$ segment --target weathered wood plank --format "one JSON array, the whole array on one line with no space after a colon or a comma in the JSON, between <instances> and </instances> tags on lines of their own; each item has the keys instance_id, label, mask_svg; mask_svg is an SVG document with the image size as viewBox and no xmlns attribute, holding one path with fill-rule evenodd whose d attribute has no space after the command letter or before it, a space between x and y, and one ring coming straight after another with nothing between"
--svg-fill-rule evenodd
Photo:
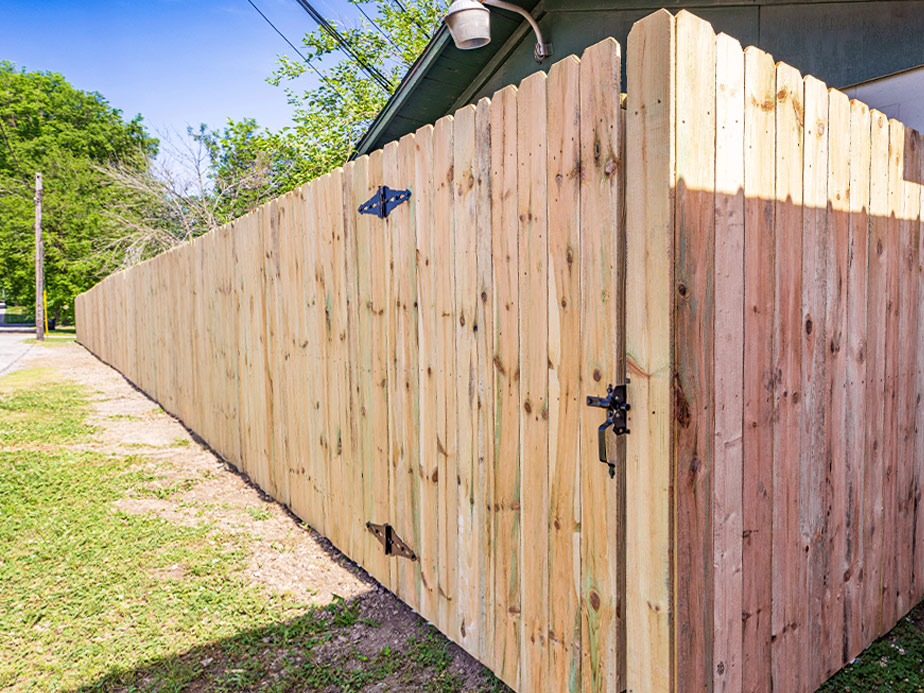
<instances>
[{"instance_id":1,"label":"weathered wood plank","mask_svg":"<svg viewBox=\"0 0 924 693\"><path fill-rule=\"evenodd\" d=\"M851 399L845 424L846 506L846 544L845 559L847 566L844 600L845 633L846 637L845 656L849 659L854 657L866 646L862 636L864 619L863 581L866 548L863 535L866 504L864 489L864 473L867 464L866 449L866 418L868 398L867 348L868 211L870 188L870 112L866 105L854 100L850 102L849 220L848 225L849 239L847 281L847 385L849 392L862 395Z\"/></svg>"},{"instance_id":2,"label":"weathered wood plank","mask_svg":"<svg viewBox=\"0 0 924 693\"><path fill-rule=\"evenodd\" d=\"M770 678L772 574L772 521L774 393L775 368L773 353L776 268L774 213L775 158L776 83L775 66L772 56L754 47L745 49L745 172L745 284L742 483L742 568L742 688L747 691L760 690Z\"/></svg>"},{"instance_id":3,"label":"weathered wood plank","mask_svg":"<svg viewBox=\"0 0 924 693\"><path fill-rule=\"evenodd\" d=\"M924 263L924 186L921 186L919 204L921 213L918 228L917 244L918 262L916 273L918 297L916 318L918 327L916 338L915 389L915 452L913 476L914 489L913 514L914 520L913 567L913 589L916 597L924 596L924 272L921 267ZM918 143L921 166L919 170L920 180L924 181L924 138L919 137Z\"/></svg>"},{"instance_id":4,"label":"weathered wood plank","mask_svg":"<svg viewBox=\"0 0 924 693\"><path fill-rule=\"evenodd\" d=\"M365 306L369 333L362 336L370 341L369 399L363 399L371 422L372 443L371 476L363 482L372 484L369 491L373 496L373 514L368 520L380 524L394 522L392 461L390 457L391 445L388 422L391 414L388 400L387 379L388 363L393 346L388 327L388 313L391 303L389 280L391 253L390 242L383 230L384 225L375 217L363 215L372 220L365 226L367 237L357 240L368 254L358 264L369 274L368 297L360 303ZM367 544L372 541L372 548L378 560L373 560L373 565L377 565L378 573L371 573L391 590L395 589L394 557L385 556L383 546L367 531ZM367 198L384 182L383 163L384 153L380 150L369 155Z\"/></svg>"},{"instance_id":5,"label":"weathered wood plank","mask_svg":"<svg viewBox=\"0 0 924 693\"><path fill-rule=\"evenodd\" d=\"M677 81L676 106L677 144L675 206L675 275L676 295L673 332L674 343L685 345L674 350L675 368L674 388L675 410L674 434L676 523L675 528L676 629L675 650L677 680L694 690L708 687L713 651L712 586L713 582L712 515L714 440L714 346L712 328L714 317L714 254L716 53L715 34L708 23L685 11L677 14Z\"/></svg>"},{"instance_id":6,"label":"weathered wood plank","mask_svg":"<svg viewBox=\"0 0 924 693\"><path fill-rule=\"evenodd\" d=\"M495 596L494 617L495 648L494 671L509 686L519 689L520 624L521 620L520 579L521 560L520 539L521 495L519 417L519 289L517 215L518 207L517 182L517 88L510 86L494 94L490 107L492 206L491 210L492 246L493 322L485 327L490 330L493 344L493 376L492 383L494 407L493 437L494 489L494 533Z\"/></svg>"},{"instance_id":7,"label":"weathered wood plank","mask_svg":"<svg viewBox=\"0 0 924 693\"><path fill-rule=\"evenodd\" d=\"M715 415L713 515L713 619L714 623L713 686L715 690L738 691L742 689L742 613L743 609L742 542L743 484L742 429L744 366L744 328L745 266L744 262L745 102L745 60L740 43L724 34L716 36L715 277L714 351L713 358Z\"/></svg>"},{"instance_id":8,"label":"weathered wood plank","mask_svg":"<svg viewBox=\"0 0 924 693\"><path fill-rule=\"evenodd\" d=\"M416 212L417 197L412 189L412 199L392 211L388 218L392 247L391 284L392 298L391 311L395 317L395 335L393 368L390 372L389 389L392 459L394 470L396 504L394 522L398 534L416 550L420 543L420 522L429 522L429 518L420 518L418 483L419 450L418 445L419 412L418 397L418 323ZM412 185L415 178L415 143L413 135L407 135L400 140L393 170L386 173L386 179L401 181L400 186ZM420 563L416 561L397 560L398 595L414 609L419 609L420 579Z\"/></svg>"},{"instance_id":9,"label":"weathered wood plank","mask_svg":"<svg viewBox=\"0 0 924 693\"><path fill-rule=\"evenodd\" d=\"M626 264L633 268L634 281L626 282L626 368L632 381L628 394L633 406L630 422L631 435L627 437L626 496L635 500L626 506L626 596L627 632L633 635L626 638L627 689L638 691L669 690L674 680L672 644L673 619L672 510L673 475L671 450L672 390L671 322L674 297L673 285L674 169L677 144L674 107L676 39L675 19L664 9L636 23L628 36L627 73L628 80L626 161L637 163L632 175L626 174L626 199L635 201L626 207Z\"/></svg>"},{"instance_id":10,"label":"weathered wood plank","mask_svg":"<svg viewBox=\"0 0 924 693\"><path fill-rule=\"evenodd\" d=\"M892 249L888 242L888 187L889 131L887 118L879 111L870 111L871 133L868 256L867 349L866 358L868 378L864 484L864 590L863 606L865 614L862 640L869 643L880 634L882 607L881 576L882 571L883 507L883 447L886 365L886 314L887 306L886 277L888 256Z\"/></svg>"},{"instance_id":11,"label":"weathered wood plank","mask_svg":"<svg viewBox=\"0 0 924 693\"><path fill-rule=\"evenodd\" d=\"M434 259L438 263L434 297L436 304L436 361L435 365L437 396L436 442L439 459L438 477L439 503L439 617L437 622L444 633L458 633L458 620L454 601L457 597L456 562L457 530L457 438L455 380L455 310L454 273L446 271L444 265L454 254L454 214L453 117L448 115L435 123L433 137L433 207Z\"/></svg>"},{"instance_id":12,"label":"weathered wood plank","mask_svg":"<svg viewBox=\"0 0 924 693\"><path fill-rule=\"evenodd\" d=\"M351 424L349 367L350 347L348 339L349 322L348 309L346 302L348 278L345 273L346 259L346 230L344 217L343 182L343 170L338 168L331 171L326 196L326 217L329 221L330 300L329 305L332 341L329 347L332 358L330 377L332 418L332 458L335 464L339 486L332 487L332 507L336 504L336 545L346 552L351 544L351 529L356 511L353 504L353 488L352 463L354 459L354 449Z\"/></svg>"},{"instance_id":13,"label":"weathered wood plank","mask_svg":"<svg viewBox=\"0 0 924 693\"><path fill-rule=\"evenodd\" d=\"M845 576L849 576L849 565L847 561L847 451L845 444L847 437L847 410L851 401L847 387L848 278L850 245L849 229L850 163L850 107L848 98L841 92L829 90L828 99L827 130L828 142L826 260L826 305L825 314L826 340L822 348L825 355L824 415L825 420L824 462L825 486L824 526L825 558L822 589L823 595L821 622L823 657L817 672L820 680L825 680L842 667L846 639L844 601Z\"/></svg>"},{"instance_id":14,"label":"weathered wood plank","mask_svg":"<svg viewBox=\"0 0 924 693\"><path fill-rule=\"evenodd\" d=\"M419 557L421 574L419 612L431 622L438 623L439 571L438 547L440 515L438 478L440 454L437 441L437 401L436 364L438 356L436 329L438 322L437 304L435 295L440 267L435 240L437 236L430 224L435 212L433 205L433 127L428 125L415 132L415 162L413 191L417 232L416 237L418 313L419 451L418 483L419 497L418 505L420 530L419 544L415 549Z\"/></svg>"},{"instance_id":15,"label":"weathered wood plank","mask_svg":"<svg viewBox=\"0 0 924 693\"><path fill-rule=\"evenodd\" d=\"M348 425L342 430L345 440L343 460L346 468L345 477L349 485L347 501L350 505L351 513L345 553L355 559L361 554L365 529L363 515L363 471L360 450L360 437L361 403L359 397L359 370L358 366L359 348L359 311L357 287L356 242L356 224L357 210L362 201L355 200L354 173L357 164L351 161L344 165L341 176L342 258L342 281L343 293L341 306L345 322L345 356L347 362L342 373L344 392L343 404L349 416Z\"/></svg>"},{"instance_id":16,"label":"weathered wood plank","mask_svg":"<svg viewBox=\"0 0 924 693\"><path fill-rule=\"evenodd\" d=\"M477 284L474 332L476 340L477 362L477 472L475 482L474 515L474 532L478 553L478 616L480 627L479 660L493 664L496 649L494 625L494 512L494 471L493 320L492 201L491 159L491 122L490 99L482 98L476 106L475 137L475 164L473 168L476 193L476 260Z\"/></svg>"},{"instance_id":17,"label":"weathered wood plank","mask_svg":"<svg viewBox=\"0 0 924 693\"><path fill-rule=\"evenodd\" d=\"M376 447L373 426L373 403L372 352L374 341L381 338L373 326L373 316L371 274L365 270L373 260L370 245L370 238L373 233L371 216L358 214L354 218L355 223L354 238L356 277L356 346L357 364L354 374L353 390L357 399L358 410L354 414L359 416L358 447L362 485L362 514L359 535L361 546L354 549L363 562L364 567L372 574L382 575L385 570L385 559L380 546L366 529L365 523L370 521L381 523L376 519L376 495L387 493L387 486L375 486L375 467L383 464ZM353 173L353 197L354 209L366 202L374 188L375 174L371 171L370 156L356 158Z\"/></svg>"},{"instance_id":18,"label":"weathered wood plank","mask_svg":"<svg viewBox=\"0 0 924 693\"><path fill-rule=\"evenodd\" d=\"M578 368L579 393L573 425L578 425L579 437L573 442L559 430L559 450L564 444L580 455L574 492L580 501L580 564L581 690L620 690L625 687L624 556L625 443L608 440L608 459L615 464L616 476L610 479L607 466L600 462L596 429L605 420L605 412L586 408L586 396L605 396L608 384L620 384L625 377L624 304L625 289L622 193L624 183L622 115L618 95L621 76L619 45L611 39L587 48L582 57L576 88L580 91L580 208L576 212L580 226L551 247L564 246L564 264L559 258L561 291L577 292L574 305L564 292L568 307L556 296L549 299L564 320L575 318L566 311L573 304L580 321L580 364L569 364L564 349L575 349L561 344L559 384L565 386L576 377L566 369ZM569 274L568 247L572 245L579 272L579 285L575 287ZM562 131L560 151L567 152L566 130ZM558 238L560 221L555 221L553 241ZM561 162L566 177L571 169L567 160ZM569 411L559 409L559 423ZM561 338L569 339L564 323Z\"/></svg>"},{"instance_id":19,"label":"weathered wood plank","mask_svg":"<svg viewBox=\"0 0 924 693\"><path fill-rule=\"evenodd\" d=\"M400 486L405 479L399 479L399 474L407 468L406 460L400 459L404 451L400 430L404 425L407 403L403 392L398 393L398 379L404 380L404 374L398 375L396 368L399 359L398 340L399 302L394 251L395 239L402 234L402 226L406 227L409 210L405 202L405 209L395 209L383 220L376 219L373 223L378 225L387 251L388 260L384 267L384 281L387 286L387 300L383 304L383 325L386 330L387 351L383 354L384 378L383 386L388 407L387 417L384 423L388 431L387 462L389 508L386 522L397 528L399 514L405 516L404 510L399 508L404 500L405 486ZM377 183L383 184L387 181L397 181L400 155L398 141L391 141L382 150L381 179ZM403 598L404 593L403 580L404 562L388 556L389 581L390 589ZM410 534L404 535L399 531L399 536L410 541Z\"/></svg>"},{"instance_id":20,"label":"weathered wood plank","mask_svg":"<svg viewBox=\"0 0 924 693\"><path fill-rule=\"evenodd\" d=\"M803 409L801 402L802 320L802 181L804 104L802 76L793 68L780 62L777 67L775 225L776 263L774 361L776 366L775 397L776 425L774 429L773 540L772 663L772 680L785 691L801 689L800 667L793 664L802 660L800 652L805 580L804 552L800 540L800 478L801 420Z\"/></svg>"},{"instance_id":21,"label":"weathered wood plank","mask_svg":"<svg viewBox=\"0 0 924 693\"><path fill-rule=\"evenodd\" d=\"M813 687L821 682L819 670L823 668L825 634L822 629L822 609L824 597L825 567L827 561L824 531L825 513L825 478L828 462L825 452L826 431L828 424L825 397L826 349L829 330L825 320L828 234L827 224L828 94L826 85L811 76L804 79L802 253L802 338L801 411L799 504L801 544L804 552L800 574L804 579L802 590L795 586L800 614L796 623L802 624L794 635L799 642L800 668L804 688Z\"/></svg>"},{"instance_id":22,"label":"weathered wood plank","mask_svg":"<svg viewBox=\"0 0 924 693\"><path fill-rule=\"evenodd\" d=\"M528 297L519 315L520 349L520 463L522 484L521 581L522 634L521 639L521 672L520 685L523 690L534 690L542 686L548 667L548 605L549 593L548 556L548 337L548 229L547 206L547 75L540 72L527 77L520 85L517 98L519 289L522 298Z\"/></svg>"},{"instance_id":23,"label":"weathered wood plank","mask_svg":"<svg viewBox=\"0 0 924 693\"><path fill-rule=\"evenodd\" d=\"M270 456L267 461L268 470L266 492L285 503L287 499L287 474L283 477L281 468L285 461L287 441L287 428L285 424L285 413L286 399L282 385L285 358L282 346L285 327L281 308L284 292L282 277L282 251L280 233L280 221L282 200L271 200L265 207L262 227L264 254L262 258L264 289L264 313L266 324L265 334L266 368L266 378L264 383L269 420L274 423L267 430L267 444Z\"/></svg>"},{"instance_id":24,"label":"weathered wood plank","mask_svg":"<svg viewBox=\"0 0 924 693\"><path fill-rule=\"evenodd\" d=\"M899 307L901 287L901 219L903 204L905 127L899 122L891 118L888 123L889 139L889 155L887 171L888 189L888 218L886 232L886 271L885 355L884 429L882 442L883 482L883 514L886 525L882 537L881 598L882 602L881 631L887 631L900 615L897 610L899 586L896 582L899 526L898 509L898 478L901 461L899 457L900 442L898 397L899 389L900 346L899 341L900 320Z\"/></svg>"},{"instance_id":25,"label":"weathered wood plank","mask_svg":"<svg viewBox=\"0 0 924 693\"><path fill-rule=\"evenodd\" d=\"M475 107L471 105L456 111L453 122L453 184L454 190L453 213L454 234L453 241L455 367L455 420L457 427L457 525L448 529L457 532L456 555L457 593L455 606L458 630L450 635L469 652L478 653L480 632L478 601L478 548L472 539L475 526L475 491L478 445L477 426L477 354L474 328L477 297L477 267L475 163Z\"/></svg>"},{"instance_id":26,"label":"weathered wood plank","mask_svg":"<svg viewBox=\"0 0 924 693\"><path fill-rule=\"evenodd\" d=\"M580 60L572 56L553 65L548 75L548 243L549 247L548 276L549 449L549 624L548 628L549 670L547 677L550 686L560 690L579 690L581 685L581 614L580 603L581 559L581 473L580 433L581 395L581 219L580 215L581 137ZM602 218L595 222L609 226Z\"/></svg>"},{"instance_id":27,"label":"weathered wood plank","mask_svg":"<svg viewBox=\"0 0 924 693\"><path fill-rule=\"evenodd\" d=\"M902 209L899 216L900 286L898 315L897 410L896 492L895 541L895 568L894 572L896 619L905 615L917 602L913 585L914 519L915 403L916 392L915 373L917 330L917 307L919 300L917 274L920 261L918 244L921 189L918 176L921 168L920 136L911 127L904 128L902 181L900 187Z\"/></svg>"}]
</instances>

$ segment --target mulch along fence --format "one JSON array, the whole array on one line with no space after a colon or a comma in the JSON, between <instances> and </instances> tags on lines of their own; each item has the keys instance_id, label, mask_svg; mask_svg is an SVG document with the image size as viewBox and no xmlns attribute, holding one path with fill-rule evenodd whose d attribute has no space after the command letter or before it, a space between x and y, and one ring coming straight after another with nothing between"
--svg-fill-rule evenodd
<instances>
[{"instance_id":1,"label":"mulch along fence","mask_svg":"<svg viewBox=\"0 0 924 693\"><path fill-rule=\"evenodd\" d=\"M924 143L917 133L753 47L746 49L691 14L661 11L637 23L628 39L626 104L620 108L620 46L610 39L551 67L326 175L199 239L113 276L77 298L78 339L200 434L211 446L518 690L811 690L898 621L924 594L924 314L921 219ZM629 375L629 434L615 438L610 427L601 464L597 433L608 412L586 403ZM382 217L357 212L382 186L412 194Z\"/></svg>"}]
</instances>

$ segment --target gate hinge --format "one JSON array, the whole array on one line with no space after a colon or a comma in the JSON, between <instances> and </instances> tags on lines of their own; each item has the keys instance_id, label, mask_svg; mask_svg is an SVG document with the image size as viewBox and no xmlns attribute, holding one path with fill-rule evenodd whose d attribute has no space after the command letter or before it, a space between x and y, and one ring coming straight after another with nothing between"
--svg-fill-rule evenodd
<instances>
[{"instance_id":1,"label":"gate hinge","mask_svg":"<svg viewBox=\"0 0 924 693\"><path fill-rule=\"evenodd\" d=\"M630 381L627 377L625 383L614 386L610 384L607 389L607 397L601 397L587 396L587 406L607 409L606 421L598 427L598 452L600 461L608 465L611 478L615 476L615 463L608 458L606 447L606 430L611 427L616 435L622 435L629 434L628 423L628 412L631 407L627 400L627 385Z\"/></svg>"},{"instance_id":2,"label":"gate hinge","mask_svg":"<svg viewBox=\"0 0 924 693\"><path fill-rule=\"evenodd\" d=\"M387 217L393 209L410 198L411 194L411 190L395 190L391 189L386 186L380 186L374 195L357 209L360 214L373 214L383 219Z\"/></svg>"},{"instance_id":3,"label":"gate hinge","mask_svg":"<svg viewBox=\"0 0 924 693\"><path fill-rule=\"evenodd\" d=\"M375 524L367 521L366 528L382 543L386 555L394 555L404 557L416 562L417 557L415 552L398 536L393 527L389 524Z\"/></svg>"}]
</instances>

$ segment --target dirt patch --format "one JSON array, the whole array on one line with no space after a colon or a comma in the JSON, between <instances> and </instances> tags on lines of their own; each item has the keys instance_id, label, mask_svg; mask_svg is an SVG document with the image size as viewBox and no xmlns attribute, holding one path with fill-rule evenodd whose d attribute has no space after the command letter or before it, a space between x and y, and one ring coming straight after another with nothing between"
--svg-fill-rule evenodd
<instances>
[{"instance_id":1,"label":"dirt patch","mask_svg":"<svg viewBox=\"0 0 924 693\"><path fill-rule=\"evenodd\" d=\"M352 604L351 622L338 629L327 641L313 646L303 654L287 650L285 656L267 646L267 670L272 672L276 657L288 667L297 666L302 658L314 666L328 662L349 679L351 668L362 670L378 662L387 673L374 684L359 686L363 690L419 690L433 687L428 678L434 669L431 650L446 658L438 671L454 683L444 690L481 690L498 685L480 663L435 632L420 617L339 552L327 540L305 526L190 435L183 425L115 372L78 345L70 344L51 348L35 345L23 365L53 367L65 379L84 385L91 394L90 424L96 428L93 442L86 446L100 453L122 457L135 456L132 472L142 472L146 482L114 505L120 512L148 514L179 525L207 527L215 536L234 535L246 538L247 561L242 576L248 583L270 595L285 594L304 605ZM221 655L202 650L185 654L204 670L201 690L208 690L208 670L222 667ZM419 661L416 671L381 661L383 648L392 657ZM166 581L182 580L185 574L182 564L163 569L158 576Z\"/></svg>"}]
</instances>

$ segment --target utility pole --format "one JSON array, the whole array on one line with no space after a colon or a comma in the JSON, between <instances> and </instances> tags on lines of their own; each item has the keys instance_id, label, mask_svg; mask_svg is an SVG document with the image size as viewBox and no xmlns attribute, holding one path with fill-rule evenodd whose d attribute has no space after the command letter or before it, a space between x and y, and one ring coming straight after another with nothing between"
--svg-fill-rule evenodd
<instances>
[{"instance_id":1,"label":"utility pole","mask_svg":"<svg viewBox=\"0 0 924 693\"><path fill-rule=\"evenodd\" d=\"M43 191L42 174L38 171L35 175L35 318L36 338L39 342L44 340L44 303L43 299L44 293L44 253L42 231L42 197Z\"/></svg>"}]
</instances>

